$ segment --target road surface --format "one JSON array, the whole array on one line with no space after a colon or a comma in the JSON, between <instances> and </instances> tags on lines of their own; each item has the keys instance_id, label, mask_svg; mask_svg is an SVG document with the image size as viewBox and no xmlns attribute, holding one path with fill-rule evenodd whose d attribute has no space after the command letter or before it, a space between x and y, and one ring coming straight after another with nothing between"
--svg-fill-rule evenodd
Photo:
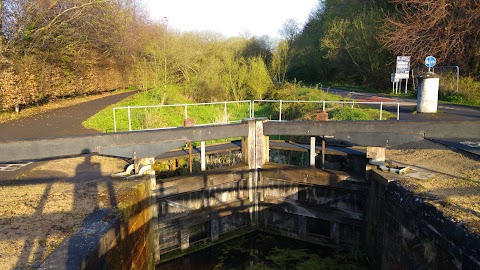
<instances>
[{"instance_id":1,"label":"road surface","mask_svg":"<svg viewBox=\"0 0 480 270\"><path fill-rule=\"evenodd\" d=\"M33 139L55 137L62 137L98 133L98 131L83 127L82 122L86 120L101 110L126 98L136 93L136 91L131 91L105 97L81 103L67 107L54 109L41 114L10 121L4 123L0 123L0 142L5 141Z\"/></svg>"}]
</instances>

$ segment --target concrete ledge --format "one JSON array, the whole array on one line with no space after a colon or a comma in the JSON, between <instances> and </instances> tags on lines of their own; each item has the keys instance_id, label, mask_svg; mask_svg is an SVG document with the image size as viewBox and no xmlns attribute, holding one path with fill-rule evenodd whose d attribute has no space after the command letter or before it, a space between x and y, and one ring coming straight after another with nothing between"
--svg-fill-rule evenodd
<instances>
[{"instance_id":1,"label":"concrete ledge","mask_svg":"<svg viewBox=\"0 0 480 270\"><path fill-rule=\"evenodd\" d=\"M102 209L94 212L86 218L80 230L75 234L63 242L44 260L39 269L73 270L80 269L100 269L106 267L106 254L111 246L117 239L120 228L120 217L118 213L114 213L109 209Z\"/></svg>"}]
</instances>

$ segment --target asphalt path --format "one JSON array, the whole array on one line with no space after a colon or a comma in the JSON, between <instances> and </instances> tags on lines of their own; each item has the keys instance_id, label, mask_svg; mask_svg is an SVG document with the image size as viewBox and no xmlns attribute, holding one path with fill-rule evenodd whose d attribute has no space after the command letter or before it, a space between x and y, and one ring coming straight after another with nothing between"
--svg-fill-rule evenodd
<instances>
[{"instance_id":1,"label":"asphalt path","mask_svg":"<svg viewBox=\"0 0 480 270\"><path fill-rule=\"evenodd\" d=\"M0 142L5 141L47 138L54 137L61 137L99 133L98 131L85 128L81 123L109 105L116 103L136 93L136 91L131 91L105 97L81 103L67 107L50 110L41 114L10 121L4 123L0 123Z\"/></svg>"},{"instance_id":2,"label":"asphalt path","mask_svg":"<svg viewBox=\"0 0 480 270\"><path fill-rule=\"evenodd\" d=\"M398 97L394 97L386 95L351 91L335 88L330 88L329 92L335 94L354 99L355 101L372 102L392 102L400 104L400 120L411 121L443 121L480 120L480 108L476 107L461 105L441 103L440 101L438 104L438 113L413 113L418 101L414 99L410 99ZM385 104L383 109L396 114L397 112L397 105L389 105ZM379 105L371 105L369 106L379 108Z\"/></svg>"},{"instance_id":3,"label":"asphalt path","mask_svg":"<svg viewBox=\"0 0 480 270\"><path fill-rule=\"evenodd\" d=\"M352 98L356 101L373 102L392 102L400 104L400 115L399 117L401 121L451 121L474 120L480 120L480 108L470 106L444 103L438 102L438 113L413 113L417 105L417 101L414 99L410 99L399 97L393 97L388 95L358 92L335 88L330 88L329 92L335 94L348 98ZM480 138L474 141L466 141L461 138L462 134L457 134L457 138L452 138L448 140L439 140L434 138L430 138L431 140L449 147L479 155L480 155ZM384 105L384 109L395 114L397 113L397 105ZM378 108L378 105L370 105L368 106Z\"/></svg>"}]
</instances>

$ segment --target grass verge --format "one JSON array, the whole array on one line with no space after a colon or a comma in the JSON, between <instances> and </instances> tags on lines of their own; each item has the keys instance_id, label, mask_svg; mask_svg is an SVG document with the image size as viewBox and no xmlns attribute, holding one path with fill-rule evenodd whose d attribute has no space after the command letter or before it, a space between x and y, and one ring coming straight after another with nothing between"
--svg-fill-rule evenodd
<instances>
[{"instance_id":1,"label":"grass verge","mask_svg":"<svg viewBox=\"0 0 480 270\"><path fill-rule=\"evenodd\" d=\"M191 101L178 94L181 86L169 86L165 94L163 89L155 89L139 93L119 103L110 106L88 119L83 123L86 127L105 132L114 132L114 122L113 107L159 105L162 100L166 100L166 104L184 104L180 106L162 107L119 108L115 110L116 131L138 130L182 126L185 118L192 118L195 124L227 123L233 121L239 121L250 116L250 103L225 103L197 106ZM309 88L291 84L275 92L272 97L272 102L255 102L254 117L265 117L272 120L286 120L315 119L315 113L323 110L323 101L336 101L345 100L344 97L328 93L317 88ZM330 112L332 120L379 120L379 109L344 106L340 104L326 103L325 110ZM397 116L384 110L382 120L396 117ZM285 101L281 104L277 100Z\"/></svg>"}]
</instances>

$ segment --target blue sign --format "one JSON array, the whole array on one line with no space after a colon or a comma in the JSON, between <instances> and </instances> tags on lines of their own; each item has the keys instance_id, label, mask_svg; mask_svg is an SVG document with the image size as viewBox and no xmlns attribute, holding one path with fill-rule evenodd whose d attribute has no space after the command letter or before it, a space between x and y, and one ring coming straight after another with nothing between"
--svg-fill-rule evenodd
<instances>
[{"instance_id":1,"label":"blue sign","mask_svg":"<svg viewBox=\"0 0 480 270\"><path fill-rule=\"evenodd\" d=\"M436 64L436 58L433 56L427 56L425 59L425 65L430 68L435 66Z\"/></svg>"}]
</instances>

